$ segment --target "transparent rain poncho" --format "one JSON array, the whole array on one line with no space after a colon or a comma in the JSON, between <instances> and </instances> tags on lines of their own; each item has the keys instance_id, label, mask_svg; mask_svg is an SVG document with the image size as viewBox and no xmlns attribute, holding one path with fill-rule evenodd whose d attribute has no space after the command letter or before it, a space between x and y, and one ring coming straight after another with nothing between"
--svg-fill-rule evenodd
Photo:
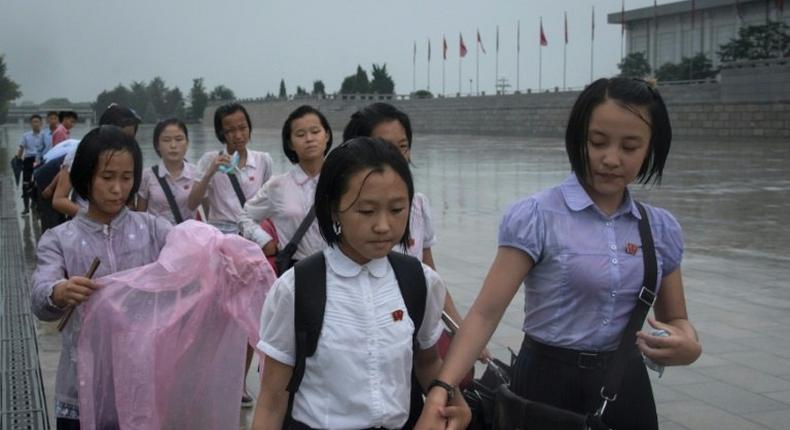
<instances>
[{"instance_id":1,"label":"transparent rain poncho","mask_svg":"<svg viewBox=\"0 0 790 430\"><path fill-rule=\"evenodd\" d=\"M218 429L238 428L246 344L257 345L261 307L275 276L259 246L236 235L225 235L209 225L188 220L171 231L157 261L142 267L117 273L97 280L103 286L83 307L82 331L78 343L78 378L81 424L83 429L160 429L183 428Z\"/></svg>"}]
</instances>

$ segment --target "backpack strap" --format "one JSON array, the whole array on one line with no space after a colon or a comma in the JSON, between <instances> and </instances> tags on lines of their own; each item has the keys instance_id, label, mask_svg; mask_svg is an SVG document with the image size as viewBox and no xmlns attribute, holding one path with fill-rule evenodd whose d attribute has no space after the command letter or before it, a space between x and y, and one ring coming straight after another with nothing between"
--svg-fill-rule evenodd
<instances>
[{"instance_id":1,"label":"backpack strap","mask_svg":"<svg viewBox=\"0 0 790 430\"><path fill-rule=\"evenodd\" d=\"M152 170L160 185L165 195L172 213L173 213L175 222L177 224L183 223L183 218L181 214L171 189L165 178L159 176L159 172L158 165L152 166Z\"/></svg>"},{"instance_id":2,"label":"backpack strap","mask_svg":"<svg viewBox=\"0 0 790 430\"><path fill-rule=\"evenodd\" d=\"M323 252L318 252L299 261L294 267L294 322L296 342L296 354L294 366L287 388L290 395L283 428L288 428L290 424L294 399L304 375L306 358L315 354L322 327L326 303L326 264Z\"/></svg>"},{"instance_id":3,"label":"backpack strap","mask_svg":"<svg viewBox=\"0 0 790 430\"><path fill-rule=\"evenodd\" d=\"M237 177L233 171L227 174L230 181L234 191L240 203L243 210L246 203L246 197L243 192ZM219 151L219 155L222 155L223 151Z\"/></svg>"},{"instance_id":4,"label":"backpack strap","mask_svg":"<svg viewBox=\"0 0 790 430\"><path fill-rule=\"evenodd\" d=\"M404 254L396 252L392 252L388 255L388 259L393 269L399 288L407 309L408 313L414 324L415 328L413 335L413 340L415 348L417 347L417 335L421 327L425 312L425 307L427 296L427 284L421 262L414 257Z\"/></svg>"}]
</instances>

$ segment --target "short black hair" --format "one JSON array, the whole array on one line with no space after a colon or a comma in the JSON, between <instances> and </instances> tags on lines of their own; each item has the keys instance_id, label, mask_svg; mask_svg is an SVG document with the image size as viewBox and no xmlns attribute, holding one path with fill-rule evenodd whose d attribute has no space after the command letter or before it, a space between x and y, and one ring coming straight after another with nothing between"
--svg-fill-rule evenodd
<instances>
[{"instance_id":1,"label":"short black hair","mask_svg":"<svg viewBox=\"0 0 790 430\"><path fill-rule=\"evenodd\" d=\"M174 125L181 129L188 141L188 132L186 124L178 118L168 118L157 123L154 129L153 136L153 145L157 155L161 157L161 155L158 142L161 135L165 128L171 125Z\"/></svg>"},{"instance_id":2,"label":"short black hair","mask_svg":"<svg viewBox=\"0 0 790 430\"><path fill-rule=\"evenodd\" d=\"M135 139L122 131L119 127L111 125L104 125L90 131L81 141L77 148L70 172L70 179L75 192L84 199L90 201L92 192L92 186L93 178L96 172L101 154L106 151L115 152L127 151L131 153L134 161L134 183L126 202L129 202L133 199L139 189L142 173L142 153Z\"/></svg>"},{"instance_id":3,"label":"short black hair","mask_svg":"<svg viewBox=\"0 0 790 430\"><path fill-rule=\"evenodd\" d=\"M30 116L29 121L33 121L31 120L36 119L42 120L43 119L41 115L37 114L34 114Z\"/></svg>"},{"instance_id":4,"label":"short black hair","mask_svg":"<svg viewBox=\"0 0 790 430\"><path fill-rule=\"evenodd\" d=\"M58 117L59 115L57 111L48 111L46 114L47 118L54 116Z\"/></svg>"},{"instance_id":5,"label":"short black hair","mask_svg":"<svg viewBox=\"0 0 790 430\"><path fill-rule=\"evenodd\" d=\"M652 181L660 183L672 140L672 133L670 119L663 99L652 83L640 79L616 77L618 78L602 78L595 81L582 91L571 110L565 135L566 151L573 171L581 183L586 183L589 170L587 148L589 123L593 110L607 100L612 100L635 113L635 107L645 107L651 117L642 119L649 123L651 131L648 154L636 178L639 183L646 184Z\"/></svg>"},{"instance_id":6,"label":"short black hair","mask_svg":"<svg viewBox=\"0 0 790 430\"><path fill-rule=\"evenodd\" d=\"M339 243L341 237L334 231L334 219L333 214L338 211L341 198L348 190L349 181L353 175L365 169L370 169L374 172L381 172L387 167L392 168L407 185L408 190L409 212L414 194L414 188L412 176L407 162L398 149L393 145L380 139L375 139L367 137L358 137L345 142L329 153L322 167L315 194L315 212L321 234L328 244L332 246ZM410 241L409 222L400 241L404 246L408 248Z\"/></svg>"},{"instance_id":7,"label":"short black hair","mask_svg":"<svg viewBox=\"0 0 790 430\"><path fill-rule=\"evenodd\" d=\"M330 151L333 141L332 131L328 121L324 115L317 109L309 105L302 105L289 114L282 128L282 140L283 150L287 158L294 164L298 163L299 161L297 153L291 148L291 126L294 121L309 114L315 114L319 119L322 126L329 137L324 154L325 155Z\"/></svg>"},{"instance_id":8,"label":"short black hair","mask_svg":"<svg viewBox=\"0 0 790 430\"><path fill-rule=\"evenodd\" d=\"M402 125L405 131L409 148L412 146L412 130L410 120L407 114L388 103L377 102L363 108L352 114L351 119L344 129L343 140L345 141L355 137L364 136L371 136L373 129L378 125L384 122L397 121Z\"/></svg>"},{"instance_id":9,"label":"short black hair","mask_svg":"<svg viewBox=\"0 0 790 430\"><path fill-rule=\"evenodd\" d=\"M113 103L103 112L99 120L99 125L113 125L122 128L129 126L134 126L136 132L141 121L141 119L133 109L121 106L117 104Z\"/></svg>"},{"instance_id":10,"label":"short black hair","mask_svg":"<svg viewBox=\"0 0 790 430\"><path fill-rule=\"evenodd\" d=\"M252 126L250 117L245 107L241 104L236 102L226 104L222 105L217 108L214 115L214 125L215 135L220 142L224 144L226 143L222 122L225 117L240 111L244 114L250 134L252 134Z\"/></svg>"},{"instance_id":11,"label":"short black hair","mask_svg":"<svg viewBox=\"0 0 790 430\"><path fill-rule=\"evenodd\" d=\"M70 111L60 111L58 114L58 118L61 123L64 119L69 118L73 118L75 121L78 120L78 114L74 111L68 110Z\"/></svg>"}]
</instances>

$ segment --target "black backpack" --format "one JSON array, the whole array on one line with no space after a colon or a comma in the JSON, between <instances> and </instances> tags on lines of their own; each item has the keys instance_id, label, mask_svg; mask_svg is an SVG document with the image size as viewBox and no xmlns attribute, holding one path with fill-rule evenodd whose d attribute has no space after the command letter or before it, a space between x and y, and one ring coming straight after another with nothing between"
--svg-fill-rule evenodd
<instances>
[{"instance_id":1,"label":"black backpack","mask_svg":"<svg viewBox=\"0 0 790 430\"><path fill-rule=\"evenodd\" d=\"M296 341L296 357L292 375L287 387L289 393L289 401L283 428L289 429L292 419L291 414L295 395L298 390L305 372L306 358L315 355L323 322L326 302L326 264L323 252L319 252L299 261L294 267L294 318ZM394 271L408 313L414 323L413 344L416 348L416 337L423 320L427 295L427 286L421 262L414 257L395 252L390 252L388 259ZM423 404L422 391L412 368L412 380L411 401L409 418L404 428L412 428L420 414Z\"/></svg>"}]
</instances>

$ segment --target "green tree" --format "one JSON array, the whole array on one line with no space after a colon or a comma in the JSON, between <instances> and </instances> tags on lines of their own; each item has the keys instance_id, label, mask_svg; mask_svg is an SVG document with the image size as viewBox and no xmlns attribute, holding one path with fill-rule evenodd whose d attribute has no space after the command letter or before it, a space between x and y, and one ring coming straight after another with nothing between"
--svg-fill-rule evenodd
<instances>
[{"instance_id":1,"label":"green tree","mask_svg":"<svg viewBox=\"0 0 790 430\"><path fill-rule=\"evenodd\" d=\"M383 94L394 94L394 81L388 73L386 69L386 64L379 66L376 64L372 64L372 81L370 82L369 91L374 93Z\"/></svg>"},{"instance_id":2,"label":"green tree","mask_svg":"<svg viewBox=\"0 0 790 430\"><path fill-rule=\"evenodd\" d=\"M281 79L281 80L279 88L279 96L277 96L281 99L286 99L287 97L287 93L284 81L284 79Z\"/></svg>"},{"instance_id":3,"label":"green tree","mask_svg":"<svg viewBox=\"0 0 790 430\"><path fill-rule=\"evenodd\" d=\"M96 102L92 106L97 118L99 118L109 105L113 103L116 103L123 106L130 106L130 102L132 98L132 92L122 84L118 84L116 87L109 91L105 90L97 96ZM139 112L143 111L135 107L133 108Z\"/></svg>"},{"instance_id":4,"label":"green tree","mask_svg":"<svg viewBox=\"0 0 790 430\"><path fill-rule=\"evenodd\" d=\"M197 121L201 120L208 101L208 96L203 82L203 78L195 78L193 81L193 85L190 91L191 106L189 112L190 119Z\"/></svg>"},{"instance_id":5,"label":"green tree","mask_svg":"<svg viewBox=\"0 0 790 430\"><path fill-rule=\"evenodd\" d=\"M297 86L296 92L296 96L304 97L305 96L309 95L307 91L303 88L301 86Z\"/></svg>"},{"instance_id":6,"label":"green tree","mask_svg":"<svg viewBox=\"0 0 790 430\"><path fill-rule=\"evenodd\" d=\"M214 88L210 94L209 99L212 101L228 101L237 99L234 92L230 89L223 85L219 85Z\"/></svg>"},{"instance_id":7,"label":"green tree","mask_svg":"<svg viewBox=\"0 0 790 430\"><path fill-rule=\"evenodd\" d=\"M19 89L19 85L8 77L6 76L7 68L5 62L4 55L0 55L0 124L4 123L6 120L10 102L22 96L22 93Z\"/></svg>"},{"instance_id":8,"label":"green tree","mask_svg":"<svg viewBox=\"0 0 790 430\"><path fill-rule=\"evenodd\" d=\"M41 107L42 106L49 108L71 108L74 104L66 98L59 97L57 98L52 98L48 99L41 103Z\"/></svg>"},{"instance_id":9,"label":"green tree","mask_svg":"<svg viewBox=\"0 0 790 430\"><path fill-rule=\"evenodd\" d=\"M325 87L324 83L320 80L317 80L313 82L313 89L311 94L316 97L323 97L326 95L325 91Z\"/></svg>"},{"instance_id":10,"label":"green tree","mask_svg":"<svg viewBox=\"0 0 790 430\"><path fill-rule=\"evenodd\" d=\"M680 64L667 63L663 65L656 70L656 78L660 81L678 81L707 79L715 77L718 73L717 69L713 68L712 62L704 53L700 53L692 57L683 57Z\"/></svg>"},{"instance_id":11,"label":"green tree","mask_svg":"<svg viewBox=\"0 0 790 430\"><path fill-rule=\"evenodd\" d=\"M651 74L651 68L648 61L643 52L635 52L627 55L618 65L621 77L638 78L643 78Z\"/></svg>"},{"instance_id":12,"label":"green tree","mask_svg":"<svg viewBox=\"0 0 790 430\"><path fill-rule=\"evenodd\" d=\"M148 85L147 90L148 100L144 112L148 112L150 107L148 104L152 105L154 109L153 116L155 121L168 114L165 98L167 93L169 90L163 80L159 76L153 78ZM149 121L150 117L146 119L144 115L144 120Z\"/></svg>"},{"instance_id":13,"label":"green tree","mask_svg":"<svg viewBox=\"0 0 790 430\"><path fill-rule=\"evenodd\" d=\"M370 85L367 72L358 65L356 73L345 78L341 85L340 93L345 94L370 93Z\"/></svg>"},{"instance_id":14,"label":"green tree","mask_svg":"<svg viewBox=\"0 0 790 430\"><path fill-rule=\"evenodd\" d=\"M740 28L737 37L732 39L728 43L721 45L718 54L721 62L766 59L781 57L790 57L790 26L783 22L769 22L764 25L756 25Z\"/></svg>"},{"instance_id":15,"label":"green tree","mask_svg":"<svg viewBox=\"0 0 790 430\"><path fill-rule=\"evenodd\" d=\"M148 99L148 92L147 85L142 81L133 81L129 87L130 93L129 99L127 103L129 107L133 109L137 112L143 112L147 105Z\"/></svg>"},{"instance_id":16,"label":"green tree","mask_svg":"<svg viewBox=\"0 0 790 430\"><path fill-rule=\"evenodd\" d=\"M169 117L184 118L186 109L185 108L185 103L183 95L179 88L175 87L167 92L165 97L166 109L165 116Z\"/></svg>"}]
</instances>

